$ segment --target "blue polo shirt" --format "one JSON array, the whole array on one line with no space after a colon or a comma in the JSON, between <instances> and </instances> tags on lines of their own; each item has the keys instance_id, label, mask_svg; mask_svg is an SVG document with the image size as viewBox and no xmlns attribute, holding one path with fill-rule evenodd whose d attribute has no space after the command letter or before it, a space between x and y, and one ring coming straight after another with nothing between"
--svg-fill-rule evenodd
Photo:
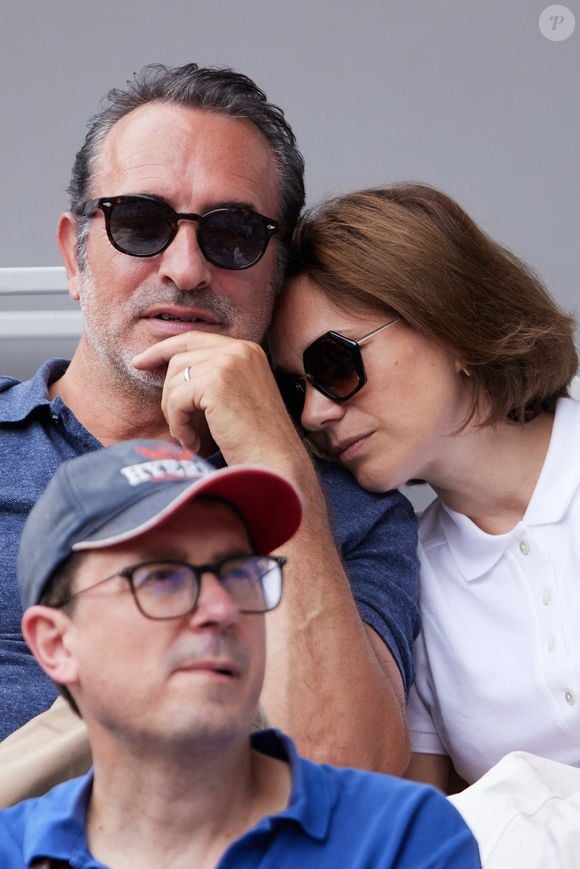
<instances>
[{"instance_id":1,"label":"blue polo shirt","mask_svg":"<svg viewBox=\"0 0 580 869\"><path fill-rule=\"evenodd\" d=\"M24 383L5 377L0 379L0 668L2 675L0 689L0 740L47 708L56 697L56 690L31 656L22 636L20 626L22 613L16 581L16 558L22 529L27 516L61 462L102 446L79 422L60 397L50 399L47 386L63 374L68 364L67 360L50 360L41 367L33 379ZM361 489L348 472L335 464L320 462L318 467L328 504L333 529L361 618L380 635L397 662L407 692L413 680L413 641L419 630L417 537L416 520L410 504L400 493L372 494ZM218 454L211 459L216 466L224 466L223 458Z\"/></svg>"},{"instance_id":2,"label":"blue polo shirt","mask_svg":"<svg viewBox=\"0 0 580 869\"><path fill-rule=\"evenodd\" d=\"M400 869L474 869L481 866L475 840L459 813L443 795L432 788L389 776L316 764L298 756L291 740L278 731L268 730L251 735L252 747L263 753L290 762L292 775L292 791L287 809L265 818L229 846L217 865L217 869L310 869L385 869L389 867ZM0 866L4 869L23 869L42 856L67 861L75 869L108 869L89 854L84 821L92 786L92 773L57 786L44 797L32 799L0 812Z\"/></svg>"}]
</instances>

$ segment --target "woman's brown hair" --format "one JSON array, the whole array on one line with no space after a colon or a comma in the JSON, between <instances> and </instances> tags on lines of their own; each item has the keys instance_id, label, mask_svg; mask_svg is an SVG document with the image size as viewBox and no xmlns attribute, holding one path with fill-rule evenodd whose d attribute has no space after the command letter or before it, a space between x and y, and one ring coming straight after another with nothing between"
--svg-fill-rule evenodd
<instances>
[{"instance_id":1,"label":"woman's brown hair","mask_svg":"<svg viewBox=\"0 0 580 869\"><path fill-rule=\"evenodd\" d=\"M481 410L485 425L507 419L524 423L544 410L553 411L557 397L568 395L568 386L578 367L573 317L561 312L534 271L510 252L487 236L452 198L425 184L401 184L389 187L368 189L333 199L303 216L294 235L289 277L307 274L341 307L379 307L397 315L418 332L453 350L471 377L473 399L469 420Z\"/></svg>"}]
</instances>

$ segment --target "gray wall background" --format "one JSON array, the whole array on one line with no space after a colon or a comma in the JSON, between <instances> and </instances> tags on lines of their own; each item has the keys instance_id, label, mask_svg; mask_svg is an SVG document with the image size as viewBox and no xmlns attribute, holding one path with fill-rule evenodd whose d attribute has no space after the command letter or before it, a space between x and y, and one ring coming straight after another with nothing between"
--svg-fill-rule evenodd
<instances>
[{"instance_id":1,"label":"gray wall background","mask_svg":"<svg viewBox=\"0 0 580 869\"><path fill-rule=\"evenodd\" d=\"M576 31L566 42L550 42L539 33L538 16L549 3L524 0L342 0L78 0L0 0L0 151L1 157L0 266L43 266L60 264L53 233L59 212L66 207L65 187L74 154L81 142L86 122L107 89L124 82L140 65L151 61L229 65L250 75L284 108L306 157L308 201L360 186L407 179L430 181L456 197L484 227L536 267L557 298L568 309L580 310L580 216L580 0L567 2L577 18Z\"/></svg>"}]
</instances>

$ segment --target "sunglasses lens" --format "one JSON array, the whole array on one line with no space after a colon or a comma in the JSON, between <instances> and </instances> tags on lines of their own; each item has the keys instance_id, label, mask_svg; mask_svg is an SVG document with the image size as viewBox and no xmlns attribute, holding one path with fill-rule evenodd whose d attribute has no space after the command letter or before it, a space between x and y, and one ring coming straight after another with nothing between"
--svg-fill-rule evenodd
<instances>
[{"instance_id":1,"label":"sunglasses lens","mask_svg":"<svg viewBox=\"0 0 580 869\"><path fill-rule=\"evenodd\" d=\"M125 253L135 256L150 256L160 252L174 234L171 223L171 210L161 203L137 198L133 199L129 198L113 205L109 220L109 228L111 236L116 246Z\"/></svg>"},{"instance_id":2,"label":"sunglasses lens","mask_svg":"<svg viewBox=\"0 0 580 869\"><path fill-rule=\"evenodd\" d=\"M208 260L219 267L236 270L243 269L255 264L262 256L270 238L262 217L250 210L244 209L225 208L208 213L201 222L198 235L199 244Z\"/></svg>"},{"instance_id":3,"label":"sunglasses lens","mask_svg":"<svg viewBox=\"0 0 580 869\"><path fill-rule=\"evenodd\" d=\"M303 379L291 374L279 370L274 373L277 385L287 410L294 422L300 425L302 413L304 409L305 397L305 391Z\"/></svg>"},{"instance_id":4,"label":"sunglasses lens","mask_svg":"<svg viewBox=\"0 0 580 869\"><path fill-rule=\"evenodd\" d=\"M329 333L322 336L310 345L304 352L304 368L314 385L320 388L331 397L343 399L357 391L361 384L362 380L357 364L360 354L358 347L344 343Z\"/></svg>"}]
</instances>

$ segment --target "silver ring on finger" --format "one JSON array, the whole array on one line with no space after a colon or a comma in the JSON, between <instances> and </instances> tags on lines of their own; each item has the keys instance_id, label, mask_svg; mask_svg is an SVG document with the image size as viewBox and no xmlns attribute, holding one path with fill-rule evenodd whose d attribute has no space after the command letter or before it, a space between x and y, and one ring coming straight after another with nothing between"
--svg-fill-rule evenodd
<instances>
[{"instance_id":1,"label":"silver ring on finger","mask_svg":"<svg viewBox=\"0 0 580 869\"><path fill-rule=\"evenodd\" d=\"M190 366L187 366L183 371L183 378L185 382L189 382L190 380Z\"/></svg>"}]
</instances>

